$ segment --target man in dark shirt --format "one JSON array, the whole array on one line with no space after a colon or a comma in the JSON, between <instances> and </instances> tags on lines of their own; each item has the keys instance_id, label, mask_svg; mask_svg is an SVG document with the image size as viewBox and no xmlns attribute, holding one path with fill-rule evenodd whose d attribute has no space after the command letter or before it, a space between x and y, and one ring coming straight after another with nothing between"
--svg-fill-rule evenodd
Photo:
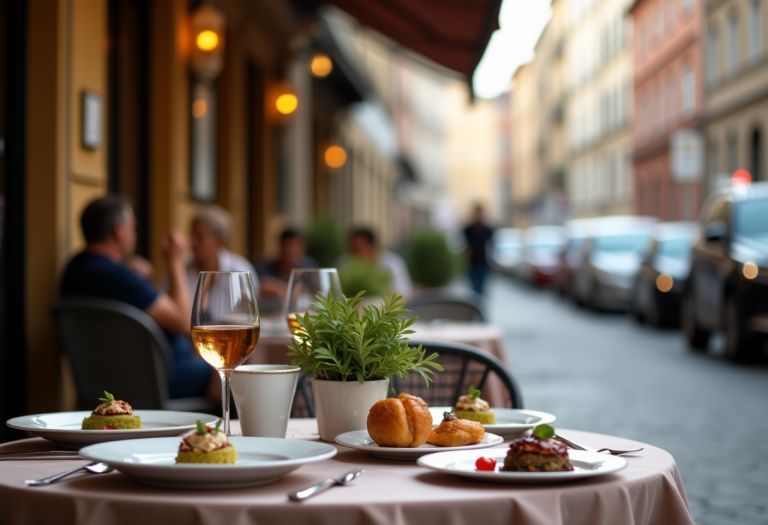
<instances>
[{"instance_id":1,"label":"man in dark shirt","mask_svg":"<svg viewBox=\"0 0 768 525\"><path fill-rule=\"evenodd\" d=\"M299 232L291 228L287 228L282 233L280 237L279 253L276 259L262 263L257 267L257 271L260 283L261 295L266 298L272 298L281 303L286 296L288 283L291 272L294 268L319 268L317 261L305 255L305 241Z\"/></svg>"},{"instance_id":2,"label":"man in dark shirt","mask_svg":"<svg viewBox=\"0 0 768 525\"><path fill-rule=\"evenodd\" d=\"M466 251L468 256L469 262L468 272L473 290L479 294L483 295L485 280L490 270L490 266L487 259L486 251L491 239L493 232L484 222L484 214L482 206L479 204L475 206L473 214L473 222L464 229L464 234L467 245Z\"/></svg>"},{"instance_id":3,"label":"man in dark shirt","mask_svg":"<svg viewBox=\"0 0 768 525\"><path fill-rule=\"evenodd\" d=\"M116 195L109 195L92 201L81 214L81 226L86 242L86 248L70 260L64 272L61 285L61 295L97 297L122 301L142 310L162 328L168 339L173 355L173 368L169 385L169 396L175 398L209 395L216 397L218 380L210 367L193 350L190 337L191 302L186 284L184 263L185 239L175 231L163 238L162 246L169 273L169 288L167 294L158 291L149 283L125 265L126 259L132 255L136 245L136 222L132 207L124 198Z\"/></svg>"}]
</instances>

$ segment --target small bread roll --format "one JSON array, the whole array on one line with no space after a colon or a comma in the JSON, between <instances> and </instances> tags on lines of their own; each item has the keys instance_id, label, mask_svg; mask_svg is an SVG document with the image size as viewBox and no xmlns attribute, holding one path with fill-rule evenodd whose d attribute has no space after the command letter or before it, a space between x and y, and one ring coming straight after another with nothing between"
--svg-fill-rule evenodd
<instances>
[{"instance_id":1,"label":"small bread roll","mask_svg":"<svg viewBox=\"0 0 768 525\"><path fill-rule=\"evenodd\" d=\"M455 420L442 422L437 428L431 431L427 442L434 445L449 447L463 446L478 442L484 437L484 429L481 423L468 420L457 419Z\"/></svg>"},{"instance_id":2,"label":"small bread roll","mask_svg":"<svg viewBox=\"0 0 768 525\"><path fill-rule=\"evenodd\" d=\"M413 448L421 446L426 442L432 427L432 417L427 405L421 398L407 394L401 394L396 398L390 398L379 401L371 407L367 420L367 427L370 438L380 446L403 448Z\"/></svg>"}]
</instances>

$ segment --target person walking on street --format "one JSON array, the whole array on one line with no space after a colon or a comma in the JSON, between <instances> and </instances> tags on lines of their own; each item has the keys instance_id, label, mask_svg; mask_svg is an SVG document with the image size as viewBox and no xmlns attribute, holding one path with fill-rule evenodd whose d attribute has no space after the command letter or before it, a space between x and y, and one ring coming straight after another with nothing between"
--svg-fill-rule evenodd
<instances>
[{"instance_id":1,"label":"person walking on street","mask_svg":"<svg viewBox=\"0 0 768 525\"><path fill-rule=\"evenodd\" d=\"M465 227L464 234L467 245L466 251L469 264L468 273L472 288L478 294L483 295L485 282L490 269L487 257L487 249L491 239L493 231L484 221L484 211L482 205L477 204L473 211L473 219L471 223Z\"/></svg>"}]
</instances>

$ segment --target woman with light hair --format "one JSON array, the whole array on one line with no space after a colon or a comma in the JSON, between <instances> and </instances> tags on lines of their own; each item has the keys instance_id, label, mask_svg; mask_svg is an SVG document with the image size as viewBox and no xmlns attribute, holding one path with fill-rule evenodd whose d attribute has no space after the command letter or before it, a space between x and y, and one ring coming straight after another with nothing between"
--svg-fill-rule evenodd
<instances>
[{"instance_id":1,"label":"woman with light hair","mask_svg":"<svg viewBox=\"0 0 768 525\"><path fill-rule=\"evenodd\" d=\"M232 224L231 215L221 207L214 205L207 205L199 208L193 217L191 225L191 235L192 257L186 267L186 278L190 293L194 297L200 271L249 271L257 294L259 290L259 283L257 274L252 265L243 257L228 251L226 247L230 239Z\"/></svg>"}]
</instances>

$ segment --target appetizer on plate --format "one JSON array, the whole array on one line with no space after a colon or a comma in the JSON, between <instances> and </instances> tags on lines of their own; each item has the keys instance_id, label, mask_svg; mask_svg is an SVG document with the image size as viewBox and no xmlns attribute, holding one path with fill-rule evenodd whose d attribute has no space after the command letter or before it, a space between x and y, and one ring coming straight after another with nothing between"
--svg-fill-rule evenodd
<instances>
[{"instance_id":1,"label":"appetizer on plate","mask_svg":"<svg viewBox=\"0 0 768 525\"><path fill-rule=\"evenodd\" d=\"M126 402L121 400L115 400L113 395L105 391L105 398L99 398L102 403L95 408L90 416L84 418L82 422L82 430L117 430L142 429L141 417L133 415L132 407Z\"/></svg>"},{"instance_id":2,"label":"appetizer on plate","mask_svg":"<svg viewBox=\"0 0 768 525\"><path fill-rule=\"evenodd\" d=\"M555 433L553 428L548 425L540 425L534 428L533 435L513 441L510 445L501 470L521 472L542 472L573 471L574 469L569 459L566 445L552 438Z\"/></svg>"},{"instance_id":3,"label":"appetizer on plate","mask_svg":"<svg viewBox=\"0 0 768 525\"><path fill-rule=\"evenodd\" d=\"M213 429L206 425L201 420L197 420L197 430L183 439L180 445L176 459L176 463L208 463L212 464L237 463L237 453L234 447L230 444L226 435L219 429L222 421L220 418Z\"/></svg>"},{"instance_id":4,"label":"appetizer on plate","mask_svg":"<svg viewBox=\"0 0 768 525\"><path fill-rule=\"evenodd\" d=\"M490 404L486 401L480 398L481 391L476 389L470 385L468 394L461 396L453 408L453 411L459 419L474 421L489 425L496 424L496 419L495 415L490 409Z\"/></svg>"},{"instance_id":5,"label":"appetizer on plate","mask_svg":"<svg viewBox=\"0 0 768 525\"><path fill-rule=\"evenodd\" d=\"M434 445L448 447L464 446L481 441L485 434L482 423L465 419L460 419L453 413L445 411L443 420L439 426L430 432L427 442Z\"/></svg>"},{"instance_id":6,"label":"appetizer on plate","mask_svg":"<svg viewBox=\"0 0 768 525\"><path fill-rule=\"evenodd\" d=\"M396 398L390 398L379 401L372 406L369 412L367 420L367 430L372 440L381 447L409 448L416 448L424 444L432 431L432 416L425 401L418 397L402 393Z\"/></svg>"}]
</instances>

